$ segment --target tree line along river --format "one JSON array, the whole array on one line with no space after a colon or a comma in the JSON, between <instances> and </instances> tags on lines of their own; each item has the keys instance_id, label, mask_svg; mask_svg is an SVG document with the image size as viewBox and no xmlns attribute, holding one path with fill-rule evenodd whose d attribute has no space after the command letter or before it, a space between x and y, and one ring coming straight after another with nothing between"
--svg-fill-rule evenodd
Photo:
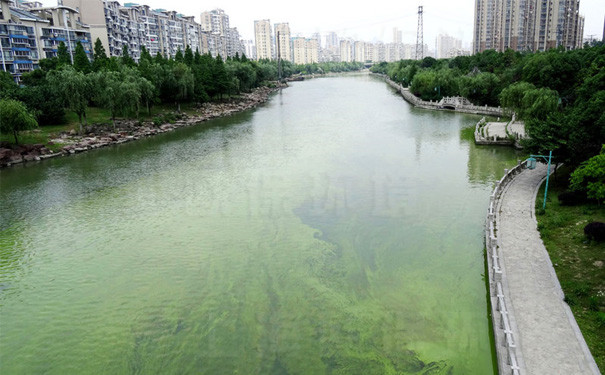
<instances>
[{"instance_id":1,"label":"tree line along river","mask_svg":"<svg viewBox=\"0 0 605 375\"><path fill-rule=\"evenodd\" d=\"M185 374L494 374L484 271L483 228L486 207L493 184L518 157L513 149L474 146L472 133L479 116L414 109L382 81L363 73L293 83L260 108L136 142L0 171L0 373L11 374Z\"/></svg>"}]
</instances>

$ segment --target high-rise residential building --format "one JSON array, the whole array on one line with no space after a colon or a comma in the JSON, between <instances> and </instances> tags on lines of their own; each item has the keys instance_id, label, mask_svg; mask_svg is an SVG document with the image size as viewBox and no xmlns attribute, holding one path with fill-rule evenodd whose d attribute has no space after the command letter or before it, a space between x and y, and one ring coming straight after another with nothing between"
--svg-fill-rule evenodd
<instances>
[{"instance_id":1,"label":"high-rise residential building","mask_svg":"<svg viewBox=\"0 0 605 375\"><path fill-rule=\"evenodd\" d=\"M234 56L237 52L241 53L241 49L239 46L239 34L236 29L230 28L229 21L229 17L222 9L218 9L202 12L200 16L200 22L201 30L203 33L207 33L209 41L209 52L215 57L218 55L225 56Z\"/></svg>"},{"instance_id":2,"label":"high-rise residential building","mask_svg":"<svg viewBox=\"0 0 605 375\"><path fill-rule=\"evenodd\" d=\"M354 42L348 39L344 39L340 41L340 61L345 62L353 62L354 60Z\"/></svg>"},{"instance_id":3,"label":"high-rise residential building","mask_svg":"<svg viewBox=\"0 0 605 375\"><path fill-rule=\"evenodd\" d=\"M290 28L288 23L278 23L274 25L275 30L275 34L276 56L281 59L287 61L291 61L293 60L292 56L290 34Z\"/></svg>"},{"instance_id":4,"label":"high-rise residential building","mask_svg":"<svg viewBox=\"0 0 605 375\"><path fill-rule=\"evenodd\" d=\"M306 56L307 63L315 63L319 62L319 45L316 39L312 38L305 40L305 44Z\"/></svg>"},{"instance_id":5,"label":"high-rise residential building","mask_svg":"<svg viewBox=\"0 0 605 375\"><path fill-rule=\"evenodd\" d=\"M269 18L264 20L260 20L254 21L255 37L257 58L258 60L265 59L272 59L273 57L272 41L271 26Z\"/></svg>"},{"instance_id":6,"label":"high-rise residential building","mask_svg":"<svg viewBox=\"0 0 605 375\"><path fill-rule=\"evenodd\" d=\"M362 41L356 41L354 51L355 61L360 62L365 62L366 60L366 43Z\"/></svg>"},{"instance_id":7,"label":"high-rise residential building","mask_svg":"<svg viewBox=\"0 0 605 375\"><path fill-rule=\"evenodd\" d=\"M338 48L339 44L339 39L336 33L335 32L331 32L326 35L326 48Z\"/></svg>"},{"instance_id":8,"label":"high-rise residential building","mask_svg":"<svg viewBox=\"0 0 605 375\"><path fill-rule=\"evenodd\" d=\"M319 33L314 33L312 36L313 39L317 40L318 47L321 52L322 47L321 36L321 34Z\"/></svg>"},{"instance_id":9,"label":"high-rise residential building","mask_svg":"<svg viewBox=\"0 0 605 375\"><path fill-rule=\"evenodd\" d=\"M396 44L401 44L402 42L402 31L395 27L394 29L393 27L393 43Z\"/></svg>"},{"instance_id":10,"label":"high-rise residential building","mask_svg":"<svg viewBox=\"0 0 605 375\"><path fill-rule=\"evenodd\" d=\"M39 2L19 3L12 3L6 0L0 0L0 61L2 70L11 73L16 82L19 82L22 74L33 70L39 67L39 60L45 58L51 58L56 56L58 47L62 41L65 45L73 58L76 46L80 43L90 58L92 53L91 36L88 25L81 23L77 10L66 6L44 7Z\"/></svg>"},{"instance_id":11,"label":"high-rise residential building","mask_svg":"<svg viewBox=\"0 0 605 375\"><path fill-rule=\"evenodd\" d=\"M518 51L543 51L561 46L570 49L578 48L581 44L584 20L583 16L579 15L579 0L475 0L475 20L473 42L473 52L477 53L489 49L503 51L509 48Z\"/></svg>"},{"instance_id":12,"label":"high-rise residential building","mask_svg":"<svg viewBox=\"0 0 605 375\"><path fill-rule=\"evenodd\" d=\"M462 50L462 41L449 35L439 34L436 39L436 45L435 43L436 53L436 58L447 58L451 56L450 51L455 50Z\"/></svg>"},{"instance_id":13,"label":"high-rise residential building","mask_svg":"<svg viewBox=\"0 0 605 375\"><path fill-rule=\"evenodd\" d=\"M295 64L309 64L319 62L319 46L316 39L300 37L293 37L292 40L293 59Z\"/></svg>"},{"instance_id":14,"label":"high-rise residential building","mask_svg":"<svg viewBox=\"0 0 605 375\"><path fill-rule=\"evenodd\" d=\"M229 16L221 9L216 9L212 10L203 12L200 16L201 26L202 31L208 32L224 36L227 32L230 26L229 23Z\"/></svg>"},{"instance_id":15,"label":"high-rise residential building","mask_svg":"<svg viewBox=\"0 0 605 375\"><path fill-rule=\"evenodd\" d=\"M173 11L167 11L163 9L152 9L146 5L140 5L133 3L125 3L123 7L118 1L110 0L61 0L64 5L74 8L79 12L82 22L90 25L92 40L99 38L110 56L121 56L123 46L127 45L131 56L135 59L140 58L140 50L143 45L153 55L159 53L168 57L174 57L178 50L184 51L188 47L201 53L210 53L214 56L232 56L243 51L237 30L229 27L229 17L220 9L202 13L201 17L203 25L196 22L193 16L185 16Z\"/></svg>"},{"instance_id":16,"label":"high-rise residential building","mask_svg":"<svg viewBox=\"0 0 605 375\"><path fill-rule=\"evenodd\" d=\"M257 60L256 47L256 46L253 40L244 40L243 43L244 52L247 58L253 60Z\"/></svg>"}]
</instances>

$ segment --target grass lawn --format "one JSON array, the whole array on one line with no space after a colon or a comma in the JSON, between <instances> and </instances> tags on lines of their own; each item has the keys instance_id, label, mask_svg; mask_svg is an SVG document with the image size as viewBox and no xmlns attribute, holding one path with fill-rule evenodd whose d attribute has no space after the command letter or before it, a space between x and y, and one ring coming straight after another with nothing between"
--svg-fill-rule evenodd
<instances>
[{"instance_id":1,"label":"grass lawn","mask_svg":"<svg viewBox=\"0 0 605 375\"><path fill-rule=\"evenodd\" d=\"M562 206L557 198L558 194L566 190L570 171L560 167L556 180L551 177L545 213L537 215L538 227L543 241L550 256L568 303L600 370L605 373L605 265L605 242L598 243L586 239L583 230L585 225L592 221L605 222L605 205L599 205L592 203L574 206ZM543 202L544 186L541 187L536 204L536 212L540 212Z\"/></svg>"}]
</instances>

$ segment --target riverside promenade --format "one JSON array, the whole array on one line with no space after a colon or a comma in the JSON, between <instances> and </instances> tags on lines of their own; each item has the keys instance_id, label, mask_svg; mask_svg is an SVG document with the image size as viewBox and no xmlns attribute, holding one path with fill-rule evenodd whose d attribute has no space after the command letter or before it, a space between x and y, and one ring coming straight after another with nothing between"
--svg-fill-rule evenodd
<instances>
[{"instance_id":1,"label":"riverside promenade","mask_svg":"<svg viewBox=\"0 0 605 375\"><path fill-rule=\"evenodd\" d=\"M548 254L540 237L534 212L536 194L546 174L546 165L538 164L534 170L517 167L503 178L496 188L488 216L488 263L490 267L490 284L496 341L500 374L541 375L566 375L585 374L596 375L600 373L579 329L570 309L563 299L563 293Z\"/></svg>"}]
</instances>

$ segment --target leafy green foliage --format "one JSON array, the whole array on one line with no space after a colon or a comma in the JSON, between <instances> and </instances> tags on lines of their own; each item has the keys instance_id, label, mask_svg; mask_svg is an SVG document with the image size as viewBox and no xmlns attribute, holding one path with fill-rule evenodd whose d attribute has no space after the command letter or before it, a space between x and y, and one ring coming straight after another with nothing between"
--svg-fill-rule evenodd
<instances>
[{"instance_id":1,"label":"leafy green foliage","mask_svg":"<svg viewBox=\"0 0 605 375\"><path fill-rule=\"evenodd\" d=\"M58 64L61 66L67 65L71 65L72 61L71 60L71 56L64 42L61 42L58 47L57 52Z\"/></svg>"},{"instance_id":2,"label":"leafy green foliage","mask_svg":"<svg viewBox=\"0 0 605 375\"><path fill-rule=\"evenodd\" d=\"M78 40L76 47L74 57L74 63L73 65L76 70L85 74L90 73L91 69L91 65L87 55L81 43Z\"/></svg>"},{"instance_id":3,"label":"leafy green foliage","mask_svg":"<svg viewBox=\"0 0 605 375\"><path fill-rule=\"evenodd\" d=\"M572 173L570 181L572 181L570 185L572 189L586 192L588 197L601 202L605 202L605 144L603 146L600 154L593 157L583 163Z\"/></svg>"},{"instance_id":4,"label":"leafy green foliage","mask_svg":"<svg viewBox=\"0 0 605 375\"><path fill-rule=\"evenodd\" d=\"M78 115L80 126L80 132L82 132L82 127L83 121L86 122L86 112L91 96L91 86L89 77L81 72L76 71L72 66L66 66L61 69L48 73L48 80L56 96L62 100L65 106Z\"/></svg>"},{"instance_id":5,"label":"leafy green foliage","mask_svg":"<svg viewBox=\"0 0 605 375\"><path fill-rule=\"evenodd\" d=\"M18 142L18 134L20 131L32 129L38 126L36 119L28 110L24 103L13 99L0 99L0 131L8 133L13 133L16 145Z\"/></svg>"}]
</instances>

